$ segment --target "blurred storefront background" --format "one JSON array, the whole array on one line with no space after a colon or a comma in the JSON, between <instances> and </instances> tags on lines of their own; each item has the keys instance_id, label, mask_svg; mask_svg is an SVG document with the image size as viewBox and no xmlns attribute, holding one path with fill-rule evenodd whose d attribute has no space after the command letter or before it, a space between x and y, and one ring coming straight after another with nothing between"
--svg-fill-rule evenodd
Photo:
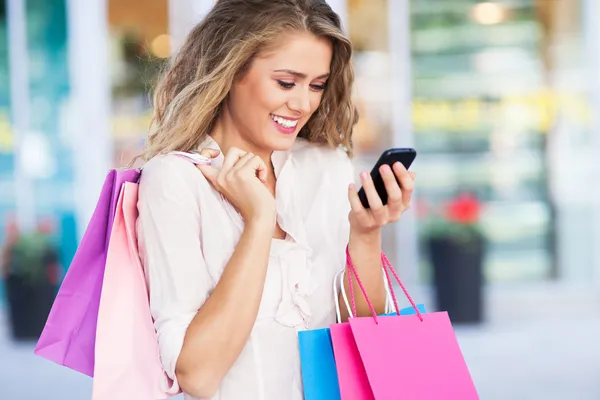
<instances>
[{"instance_id":1,"label":"blurred storefront background","mask_svg":"<svg viewBox=\"0 0 600 400\"><path fill-rule=\"evenodd\" d=\"M357 130L358 142L362 151L377 154L383 147L414 145L419 153L414 169L418 171L417 228L419 243L417 279L427 282L431 276L427 242L427 221L449 201L463 194L473 194L481 204L481 224L487 240L484 272L489 282L496 283L561 279L579 282L599 282L597 236L593 221L597 219L598 193L590 183L599 175L594 159L598 151L598 131L594 116L597 78L594 72L598 39L597 2L572 0L561 1L529 0L495 2L414 0L409 7L382 0L348 1L350 33L357 49L358 96L363 118ZM402 109L402 94L394 96L396 89L411 95L410 110ZM410 133L406 125L394 122L398 115L411 121ZM401 56L409 57L410 82L404 81L407 66ZM409 20L410 24L409 43L402 28ZM410 16L392 14L393 10L407 12ZM396 241L398 251L402 251L401 242Z\"/></svg>"},{"instance_id":2,"label":"blurred storefront background","mask_svg":"<svg viewBox=\"0 0 600 400\"><path fill-rule=\"evenodd\" d=\"M590 170L589 157L594 148L591 104L592 88L587 71L585 41L596 41L597 32L585 32L585 3L577 1L539 1L492 3L414 1L411 15L413 75L413 122L416 145L421 152L419 168L422 173L421 198L426 204L462 192L474 192L484 204L483 222L488 244L485 272L491 282L557 279L594 280L594 247L597 237L590 231L595 199L585 183L596 171Z\"/></svg>"},{"instance_id":3,"label":"blurred storefront background","mask_svg":"<svg viewBox=\"0 0 600 400\"><path fill-rule=\"evenodd\" d=\"M599 221L599 194L592 183L599 177L595 154L599 149L597 114L598 79L594 71L600 39L596 0L517 0L494 2L463 0L338 0L329 2L341 15L355 46L356 102L362 116L355 132L357 170L368 169L384 148L414 146L420 154L413 168L419 175L415 207L404 223L388 232L385 247L410 280L427 284L432 278L427 232L431 217L442 218L447 203L469 194L481 207L481 227L487 242L483 271L489 283L559 280L600 283L599 233L592 221ZM30 227L35 221L50 219L61 251L61 263L67 267L90 215L106 169L126 165L142 146L150 124L152 84L171 51L177 48L189 27L209 9L213 1L141 0L95 0L83 5L75 0L11 0L0 3L0 243L11 224L28 214ZM10 62L18 44L9 34L7 3L24 4L22 26L27 46L19 61ZM25 107L24 133L10 121L23 113L14 106ZM18 91L10 66L26 85L27 92Z\"/></svg>"},{"instance_id":4,"label":"blurred storefront background","mask_svg":"<svg viewBox=\"0 0 600 400\"><path fill-rule=\"evenodd\" d=\"M459 328L457 336L484 399L596 399L600 394L596 380L600 356L595 336L600 333L600 188L600 73L600 0L327 0L340 15L355 47L355 101L361 116L354 133L356 173L370 169L383 150L390 147L415 147L419 155L412 168L419 176L413 206L400 223L386 229L384 249L408 285L432 308L436 308L431 293L445 294L476 306L465 319L487 323ZM151 117L151 87L171 53L177 50L189 29L210 9L214 0L0 0L0 248L12 244L21 233L38 229L56 246L59 271L53 267L50 280L58 282L68 267L96 203L100 189L109 168L125 167L144 145ZM0 376L6 383L31 372L33 381L47 382L27 389L47 398L83 398L89 391L89 383L32 356L30 347L15 348L2 344L3 313L8 307L3 283L6 273L0 273L0 359L9 358ZM0 399L22 398L23 384L17 389L1 384ZM569 366L582 365L572 373Z\"/></svg>"}]
</instances>

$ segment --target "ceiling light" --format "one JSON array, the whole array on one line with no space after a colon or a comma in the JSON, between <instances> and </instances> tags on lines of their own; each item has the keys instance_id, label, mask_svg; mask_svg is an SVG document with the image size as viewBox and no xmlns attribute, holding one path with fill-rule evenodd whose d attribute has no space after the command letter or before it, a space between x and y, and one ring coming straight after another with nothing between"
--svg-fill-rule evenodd
<instances>
[{"instance_id":1,"label":"ceiling light","mask_svg":"<svg viewBox=\"0 0 600 400\"><path fill-rule=\"evenodd\" d=\"M504 6L498 3L488 2L482 2L484 3L479 3L473 6L470 13L471 17L475 22L480 24L487 25L497 24L505 21L507 16L507 12Z\"/></svg>"}]
</instances>

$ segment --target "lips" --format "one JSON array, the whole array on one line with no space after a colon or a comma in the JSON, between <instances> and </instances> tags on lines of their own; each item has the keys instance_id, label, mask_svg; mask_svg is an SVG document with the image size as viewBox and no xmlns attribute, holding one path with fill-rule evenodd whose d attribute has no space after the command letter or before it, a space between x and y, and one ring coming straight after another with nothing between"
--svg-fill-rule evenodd
<instances>
[{"instance_id":1,"label":"lips","mask_svg":"<svg viewBox=\"0 0 600 400\"><path fill-rule=\"evenodd\" d=\"M276 123L284 128L290 129L296 127L298 123L298 119L292 119L279 116L272 114L270 114L271 119Z\"/></svg>"},{"instance_id":2,"label":"lips","mask_svg":"<svg viewBox=\"0 0 600 400\"><path fill-rule=\"evenodd\" d=\"M293 135L296 131L298 124L298 119L288 119L278 116L270 114L270 116L273 124L276 129L281 133L285 135Z\"/></svg>"}]
</instances>

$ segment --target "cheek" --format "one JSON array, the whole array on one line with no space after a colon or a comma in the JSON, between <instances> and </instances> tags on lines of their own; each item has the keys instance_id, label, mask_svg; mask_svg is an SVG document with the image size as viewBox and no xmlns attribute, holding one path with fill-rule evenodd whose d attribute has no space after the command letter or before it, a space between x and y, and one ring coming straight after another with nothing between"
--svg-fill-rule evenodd
<instances>
[{"instance_id":1,"label":"cheek","mask_svg":"<svg viewBox=\"0 0 600 400\"><path fill-rule=\"evenodd\" d=\"M323 96L322 92L317 92L316 94L315 92L311 98L311 108L313 112L317 109L321 102Z\"/></svg>"},{"instance_id":2,"label":"cheek","mask_svg":"<svg viewBox=\"0 0 600 400\"><path fill-rule=\"evenodd\" d=\"M279 109L287 102L286 93L274 85L269 83L261 83L260 85L256 85L249 100L251 105L253 103L263 108L269 113Z\"/></svg>"},{"instance_id":3,"label":"cheek","mask_svg":"<svg viewBox=\"0 0 600 400\"><path fill-rule=\"evenodd\" d=\"M265 113L269 113L281 107L282 104L285 104L285 98L282 94L282 91L267 82L256 80L237 87L231 94L231 98L235 111L234 113L244 117L245 121L261 121L264 117Z\"/></svg>"},{"instance_id":4,"label":"cheek","mask_svg":"<svg viewBox=\"0 0 600 400\"><path fill-rule=\"evenodd\" d=\"M310 102L310 109L311 107L310 115L314 114L315 110L316 111L320 104L322 99L322 92L318 92L314 93L311 93Z\"/></svg>"}]
</instances>

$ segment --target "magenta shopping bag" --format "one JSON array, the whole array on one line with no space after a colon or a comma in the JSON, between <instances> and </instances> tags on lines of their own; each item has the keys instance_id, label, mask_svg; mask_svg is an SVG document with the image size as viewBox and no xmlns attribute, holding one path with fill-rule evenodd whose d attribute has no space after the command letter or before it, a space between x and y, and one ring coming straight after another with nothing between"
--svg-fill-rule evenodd
<instances>
[{"instance_id":1,"label":"magenta shopping bag","mask_svg":"<svg viewBox=\"0 0 600 400\"><path fill-rule=\"evenodd\" d=\"M115 215L118 197L124 182L137 182L141 172L135 169L120 170L111 170L106 177L99 199L91 219L55 300L42 333L35 349L35 354L82 373L89 376L94 375L94 353L98 313L109 240Z\"/></svg>"},{"instance_id":2,"label":"magenta shopping bag","mask_svg":"<svg viewBox=\"0 0 600 400\"><path fill-rule=\"evenodd\" d=\"M342 396L342 400L357 398L384 400L394 400L404 398L414 400L475 400L479 398L453 330L448 314L444 312L422 314L410 296L386 257L382 253L382 260L389 283L388 269L392 273L415 310L417 315L377 317L348 253L347 254L348 267L355 277L365 298L370 306L373 315L369 317L351 317L348 323L331 329L332 339L336 336L339 340L333 342ZM352 285L350 283L352 306L352 315L356 315L356 310ZM361 392L362 397L357 397L355 392L345 391L344 388L352 388ZM333 333L336 328L339 334Z\"/></svg>"}]
</instances>

